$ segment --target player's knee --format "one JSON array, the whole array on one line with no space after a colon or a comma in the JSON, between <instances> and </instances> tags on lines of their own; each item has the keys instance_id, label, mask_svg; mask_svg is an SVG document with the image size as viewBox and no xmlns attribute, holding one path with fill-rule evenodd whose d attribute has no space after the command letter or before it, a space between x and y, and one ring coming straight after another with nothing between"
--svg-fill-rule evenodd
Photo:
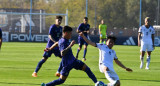
<instances>
[{"instance_id":1,"label":"player's knee","mask_svg":"<svg viewBox=\"0 0 160 86\"><path fill-rule=\"evenodd\" d=\"M62 80L60 77L59 80L60 85L61 84L65 82L65 80Z\"/></svg>"},{"instance_id":2,"label":"player's knee","mask_svg":"<svg viewBox=\"0 0 160 86\"><path fill-rule=\"evenodd\" d=\"M117 80L114 86L120 86L120 82L121 81Z\"/></svg>"},{"instance_id":3,"label":"player's knee","mask_svg":"<svg viewBox=\"0 0 160 86\"><path fill-rule=\"evenodd\" d=\"M87 72L91 71L89 67L87 66L86 65L85 72Z\"/></svg>"}]
</instances>

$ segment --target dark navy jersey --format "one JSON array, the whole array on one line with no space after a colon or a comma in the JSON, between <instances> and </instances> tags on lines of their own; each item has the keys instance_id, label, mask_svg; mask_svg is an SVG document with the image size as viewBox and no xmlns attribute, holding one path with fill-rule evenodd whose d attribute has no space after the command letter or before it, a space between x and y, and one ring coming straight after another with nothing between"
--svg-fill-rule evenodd
<instances>
[{"instance_id":1,"label":"dark navy jersey","mask_svg":"<svg viewBox=\"0 0 160 86\"><path fill-rule=\"evenodd\" d=\"M54 39L52 40L58 41L62 36L62 27L61 26L57 27L54 23L54 25L50 26L49 33L49 35L52 35L50 36ZM50 39L48 39L48 43L47 46L49 47L53 45L55 43Z\"/></svg>"},{"instance_id":2,"label":"dark navy jersey","mask_svg":"<svg viewBox=\"0 0 160 86\"><path fill-rule=\"evenodd\" d=\"M0 27L0 38L2 38L2 31Z\"/></svg>"},{"instance_id":3,"label":"dark navy jersey","mask_svg":"<svg viewBox=\"0 0 160 86\"><path fill-rule=\"evenodd\" d=\"M88 31L90 27L90 25L88 24L81 23L78 28L77 28L79 32ZM84 34L87 38L88 35L87 32L84 32Z\"/></svg>"},{"instance_id":4,"label":"dark navy jersey","mask_svg":"<svg viewBox=\"0 0 160 86\"><path fill-rule=\"evenodd\" d=\"M75 57L73 55L71 47L70 50L63 56L62 57L62 65L63 67L68 66L68 65L73 63L75 59ZM58 44L60 52L67 48L70 44L69 40L64 38L61 38L58 42Z\"/></svg>"}]
</instances>

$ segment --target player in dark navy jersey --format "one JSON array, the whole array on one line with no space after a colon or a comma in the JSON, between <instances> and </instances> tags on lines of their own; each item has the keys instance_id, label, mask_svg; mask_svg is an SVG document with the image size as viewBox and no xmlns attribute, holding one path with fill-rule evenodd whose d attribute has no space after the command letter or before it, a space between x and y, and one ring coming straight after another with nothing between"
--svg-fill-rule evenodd
<instances>
[{"instance_id":1,"label":"player in dark navy jersey","mask_svg":"<svg viewBox=\"0 0 160 86\"><path fill-rule=\"evenodd\" d=\"M2 31L0 27L0 49L1 51L2 39Z\"/></svg>"},{"instance_id":2,"label":"player in dark navy jersey","mask_svg":"<svg viewBox=\"0 0 160 86\"><path fill-rule=\"evenodd\" d=\"M88 23L88 18L86 17L84 17L83 23L81 23L77 29L77 31L78 33L83 32L84 35L88 38L90 38L88 36L90 25ZM78 60L78 55L82 47L83 44L84 46L84 53L82 61L86 61L85 55L86 57L88 42L87 44L81 36L78 36L79 49L78 47L76 57Z\"/></svg>"},{"instance_id":3,"label":"player in dark navy jersey","mask_svg":"<svg viewBox=\"0 0 160 86\"><path fill-rule=\"evenodd\" d=\"M63 35L61 39L52 46L50 48L46 48L46 51L49 51L53 49L54 47L59 46L60 51L61 53L62 59L62 63L63 69L62 67L60 78L51 82L50 82L46 84L42 83L41 86L53 86L58 85L64 83L68 76L70 71L74 68L74 69L78 70L82 70L86 72L87 74L93 81L95 84L97 81L97 80L95 76L91 71L89 67L84 63L81 61L76 59L73 55L71 47L75 44L75 41L74 40L70 42L69 39L71 38L72 32L72 28L68 26L65 26L63 29Z\"/></svg>"},{"instance_id":4,"label":"player in dark navy jersey","mask_svg":"<svg viewBox=\"0 0 160 86\"><path fill-rule=\"evenodd\" d=\"M59 40L62 36L62 27L60 25L62 21L62 17L60 16L56 16L56 24L51 25L49 30L49 34L48 38L49 36L48 42L46 48L49 48L50 47ZM55 47L54 49L48 52L44 52L42 60L39 62L35 70L32 75L33 77L37 77L37 74L39 70L43 64L48 58L49 56L50 58L53 52L56 57L57 57L57 56L61 58L61 55L58 47ZM60 72L62 68L61 63L60 66L56 74L56 76L60 76Z\"/></svg>"}]
</instances>

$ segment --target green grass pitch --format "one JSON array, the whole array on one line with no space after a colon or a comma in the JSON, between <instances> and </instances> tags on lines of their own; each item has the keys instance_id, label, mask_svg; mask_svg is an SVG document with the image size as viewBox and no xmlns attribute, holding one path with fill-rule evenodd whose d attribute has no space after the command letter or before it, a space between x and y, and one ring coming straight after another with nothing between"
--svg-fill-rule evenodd
<instances>
[{"instance_id":1,"label":"green grass pitch","mask_svg":"<svg viewBox=\"0 0 160 86\"><path fill-rule=\"evenodd\" d=\"M45 48L46 44L47 43L35 43L15 42L4 42L2 46L2 48L0 52L0 86L40 86L41 82L47 83L56 79L58 79L59 78L54 76L54 75L58 68L61 59L56 57L53 54L43 66L40 70L37 78L32 77L31 75L35 69L37 65L37 63L41 60L43 53L43 49ZM116 45L112 48L115 50L120 61L126 66L133 69L133 73L130 73L121 68L115 64L114 63L114 68L119 77L121 82L121 86L160 86L160 48L156 47L154 51L152 52L151 59L150 69L151 70L139 69L140 60L139 62L139 57L140 55L139 50L140 48L136 46L126 46ZM88 46L87 56L86 54L87 61L85 62L91 69L99 81L103 81L104 83L108 83L108 81L103 74L99 72L98 63L99 56L99 52L97 48L90 46ZM89 79L87 75L85 72L73 69L70 73L68 78L64 84L60 85L61 86L94 86L94 84L90 78ZM76 54L78 46L77 44L72 47L72 49L75 56ZM79 59L81 60L83 55L83 49L82 49L79 55ZM146 54L145 56L145 63L146 61Z\"/></svg>"}]
</instances>

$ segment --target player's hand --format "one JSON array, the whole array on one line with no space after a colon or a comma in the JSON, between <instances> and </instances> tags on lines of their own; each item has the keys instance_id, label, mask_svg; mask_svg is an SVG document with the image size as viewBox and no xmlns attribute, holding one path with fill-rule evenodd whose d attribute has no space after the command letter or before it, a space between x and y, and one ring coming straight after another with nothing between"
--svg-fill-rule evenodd
<instances>
[{"instance_id":1,"label":"player's hand","mask_svg":"<svg viewBox=\"0 0 160 86\"><path fill-rule=\"evenodd\" d=\"M80 32L79 34L82 38L84 36L83 32Z\"/></svg>"},{"instance_id":2,"label":"player's hand","mask_svg":"<svg viewBox=\"0 0 160 86\"><path fill-rule=\"evenodd\" d=\"M52 49L49 48L45 48L44 51L48 52Z\"/></svg>"},{"instance_id":3,"label":"player's hand","mask_svg":"<svg viewBox=\"0 0 160 86\"><path fill-rule=\"evenodd\" d=\"M72 40L70 44L71 47L76 43L75 40Z\"/></svg>"},{"instance_id":4,"label":"player's hand","mask_svg":"<svg viewBox=\"0 0 160 86\"><path fill-rule=\"evenodd\" d=\"M131 72L132 72L132 69L128 68L126 68L126 71Z\"/></svg>"}]
</instances>

